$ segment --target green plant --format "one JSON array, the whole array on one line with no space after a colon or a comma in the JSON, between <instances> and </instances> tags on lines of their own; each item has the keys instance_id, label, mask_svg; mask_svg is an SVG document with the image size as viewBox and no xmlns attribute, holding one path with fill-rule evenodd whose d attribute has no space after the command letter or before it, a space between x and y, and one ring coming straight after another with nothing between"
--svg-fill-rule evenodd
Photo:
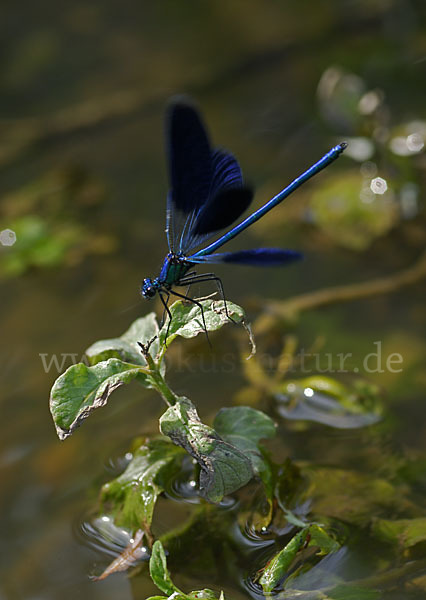
<instances>
[{"instance_id":1,"label":"green plant","mask_svg":"<svg viewBox=\"0 0 426 600\"><path fill-rule=\"evenodd\" d=\"M209 589L184 593L172 581L166 562L165 547L174 572L191 565L206 577L225 577L220 555L231 572L238 552L230 532L236 527L249 527L261 539L262 535L272 536L268 557L248 574L253 586L265 595L280 593L279 597L326 600L371 600L379 597L376 586L382 587L401 575L400 571L389 569L375 577L348 583L338 572L344 558L348 541L354 543L373 529L379 543L398 549L398 539L408 531L402 549L417 558L416 551L425 541L423 522L416 518L397 521L371 520L378 507L393 511L407 490L383 479L365 476L354 471L307 464L299 466L287 458L276 464L260 441L275 436L276 426L269 416L253 407L235 406L220 409L211 426L202 423L191 400L176 394L167 383L165 357L168 349L178 337L191 338L204 333L200 308L176 301L171 307L172 320L165 345L166 327L160 329L153 313L135 321L121 337L97 342L86 350L87 363L74 364L56 380L51 392L50 407L59 438L65 440L96 409L106 404L114 390L133 381L158 392L167 406L159 421L161 435L141 440L134 446L131 459L118 477L104 484L100 493L98 516L107 516L114 526L129 533L129 543L98 578L139 565L142 569L150 553L149 570L151 579L166 596L156 596L150 599L224 598L223 586L217 593ZM155 539L151 527L157 503L170 486L170 481L179 477L198 486L199 502L184 522ZM201 302L208 331L216 331L229 322L222 302L208 299ZM346 388L331 379L310 379L300 383L331 394L341 402L353 401ZM243 309L228 301L228 312L234 321L246 325ZM239 495L231 510L219 504L229 494ZM273 395L282 384L276 379L268 393ZM267 377L255 364L254 370L265 384ZM382 560L376 568L384 568Z\"/></svg>"}]
</instances>

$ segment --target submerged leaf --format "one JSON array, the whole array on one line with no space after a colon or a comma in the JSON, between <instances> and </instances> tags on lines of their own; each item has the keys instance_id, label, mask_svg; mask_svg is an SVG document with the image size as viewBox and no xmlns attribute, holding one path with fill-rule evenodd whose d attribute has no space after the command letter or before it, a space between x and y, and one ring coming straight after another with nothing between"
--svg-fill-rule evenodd
<instances>
[{"instance_id":1,"label":"submerged leaf","mask_svg":"<svg viewBox=\"0 0 426 600\"><path fill-rule=\"evenodd\" d=\"M113 358L90 367L82 363L72 365L56 380L51 390L50 403L50 409L59 438L63 440L70 436L77 427L96 409L105 405L109 397L114 390L136 378L147 387L151 387L151 381L149 375L144 368L137 365L127 363L117 359Z\"/></svg>"},{"instance_id":2,"label":"submerged leaf","mask_svg":"<svg viewBox=\"0 0 426 600\"><path fill-rule=\"evenodd\" d=\"M201 423L194 405L187 399L182 397L160 417L160 429L163 434L168 436L176 444L184 448L199 464L201 468L200 481L200 487L211 502L220 502L225 495L235 491L249 482L253 475L253 470L249 459L237 448L220 437L215 430Z\"/></svg>"},{"instance_id":3,"label":"submerged leaf","mask_svg":"<svg viewBox=\"0 0 426 600\"><path fill-rule=\"evenodd\" d=\"M145 552L141 550L141 547L144 535L143 531L139 529L129 544L117 558L104 570L100 576L92 578L97 581L102 580L114 573L125 571L135 564L141 557L145 555Z\"/></svg>"},{"instance_id":4,"label":"submerged leaf","mask_svg":"<svg viewBox=\"0 0 426 600\"><path fill-rule=\"evenodd\" d=\"M164 490L167 481L180 470L182 460L185 456L185 452L166 439L156 438L139 447L125 470L120 476L103 486L101 496L101 504L108 506L108 511L114 515L114 522L118 525L134 531L141 527L148 531L151 524L155 505L158 497Z\"/></svg>"},{"instance_id":5,"label":"submerged leaf","mask_svg":"<svg viewBox=\"0 0 426 600\"><path fill-rule=\"evenodd\" d=\"M141 352L139 343L146 344L151 343L149 351L154 358L158 352L159 348L158 334L159 330L154 312L143 317L135 320L125 333L121 337L98 341L91 345L85 352L91 365L104 361L110 358L117 358L133 364L146 366L146 361Z\"/></svg>"},{"instance_id":6,"label":"submerged leaf","mask_svg":"<svg viewBox=\"0 0 426 600\"><path fill-rule=\"evenodd\" d=\"M385 479L347 469L342 469L312 465L304 465L304 475L309 485L304 497L311 499L311 513L338 519L359 526L365 526L369 524L371 516L384 508L394 508L401 505L401 492Z\"/></svg>"},{"instance_id":7,"label":"submerged leaf","mask_svg":"<svg viewBox=\"0 0 426 600\"><path fill-rule=\"evenodd\" d=\"M351 388L332 378L318 375L296 380L285 382L284 393L276 395L278 413L287 419L315 421L333 427L341 429L347 429L364 427L378 422L381 417L381 408L378 401L378 387L358 380Z\"/></svg>"},{"instance_id":8,"label":"submerged leaf","mask_svg":"<svg viewBox=\"0 0 426 600\"><path fill-rule=\"evenodd\" d=\"M309 527L309 546L313 546L318 547L320 551L318 554L321 555L325 555L336 552L340 549L340 544L322 527L316 524L311 524Z\"/></svg>"},{"instance_id":9,"label":"submerged leaf","mask_svg":"<svg viewBox=\"0 0 426 600\"><path fill-rule=\"evenodd\" d=\"M192 303L185 303L182 301L178 301L170 306L171 319L170 328L168 318L159 333L160 344L164 344L168 330L167 346L178 336L185 338L191 338L205 332L203 320L200 308L196 305ZM215 331L219 329L224 325L230 322L225 310L224 302L210 299L199 301L203 309L204 318L207 331ZM243 309L231 302L227 301L226 304L229 316L233 322L239 323L243 323L245 319L245 315Z\"/></svg>"},{"instance_id":10,"label":"submerged leaf","mask_svg":"<svg viewBox=\"0 0 426 600\"><path fill-rule=\"evenodd\" d=\"M294 536L283 549L270 560L265 567L261 576L259 582L264 592L271 592L285 576L288 570L300 549L303 548L308 536L309 529L307 526Z\"/></svg>"},{"instance_id":11,"label":"submerged leaf","mask_svg":"<svg viewBox=\"0 0 426 600\"><path fill-rule=\"evenodd\" d=\"M294 560L298 552L306 545L314 547L318 547L320 551L317 555L327 555L339 552L340 546L323 528L314 524L305 527L295 535L281 551L272 558L266 566L259 580L264 592L271 592L286 575ZM324 560L314 567L300 576L295 577L293 576L288 579L291 588L298 588L303 581L302 589L314 589L319 586L319 582L315 582L312 586L305 587L309 580L311 585L315 578L311 575L316 571L320 572L322 562L325 564L328 560ZM341 556L336 556L333 562L341 561ZM321 576L324 583L325 579Z\"/></svg>"},{"instance_id":12,"label":"submerged leaf","mask_svg":"<svg viewBox=\"0 0 426 600\"><path fill-rule=\"evenodd\" d=\"M380 519L376 519L373 524L373 531L377 536L385 541L399 545L404 549L410 548L420 543L426 542L426 517L418 517L420 518L394 520Z\"/></svg>"}]
</instances>

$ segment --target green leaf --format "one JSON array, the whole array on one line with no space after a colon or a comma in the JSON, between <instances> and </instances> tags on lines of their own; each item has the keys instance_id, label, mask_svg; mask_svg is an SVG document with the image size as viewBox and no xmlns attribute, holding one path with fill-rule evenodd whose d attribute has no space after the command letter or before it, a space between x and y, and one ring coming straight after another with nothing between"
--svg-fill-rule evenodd
<instances>
[{"instance_id":1,"label":"green leaf","mask_svg":"<svg viewBox=\"0 0 426 600\"><path fill-rule=\"evenodd\" d=\"M137 319L121 337L103 340L94 343L85 351L91 365L101 362L110 358L117 358L133 364L146 366L146 361L141 352L138 342L146 345L152 340L149 351L151 356L155 357L159 350L159 345L158 334L159 330L155 315L153 312L144 317Z\"/></svg>"},{"instance_id":2,"label":"green leaf","mask_svg":"<svg viewBox=\"0 0 426 600\"><path fill-rule=\"evenodd\" d=\"M309 527L306 527L294 536L283 549L270 560L265 567L263 572L259 580L259 582L264 592L271 592L286 574L296 556L297 552L302 548L306 541L309 531Z\"/></svg>"},{"instance_id":3,"label":"green leaf","mask_svg":"<svg viewBox=\"0 0 426 600\"><path fill-rule=\"evenodd\" d=\"M196 336L201 333L205 333L201 311L199 307L191 303L185 303L182 301L178 301L169 307L172 317L167 339L167 347L178 336L185 338L191 338ZM207 331L215 331L219 329L224 325L230 322L225 311L224 302L210 299L200 301L203 311ZM245 321L245 314L243 309L228 300L226 304L229 315L234 322L241 323ZM168 318L159 333L160 345L164 344L169 323Z\"/></svg>"},{"instance_id":4,"label":"green leaf","mask_svg":"<svg viewBox=\"0 0 426 600\"><path fill-rule=\"evenodd\" d=\"M373 524L373 532L381 539L388 542L398 544L404 549L410 548L419 543L426 541L426 517L418 517L420 518L394 520L376 519Z\"/></svg>"},{"instance_id":5,"label":"green leaf","mask_svg":"<svg viewBox=\"0 0 426 600\"><path fill-rule=\"evenodd\" d=\"M200 420L194 405L187 399L182 397L160 417L160 429L163 434L168 436L176 444L184 448L199 464L201 468L200 481L200 488L211 502L220 502L225 495L235 491L246 484L254 476L250 460L237 448L220 437L215 430L203 424Z\"/></svg>"},{"instance_id":6,"label":"green leaf","mask_svg":"<svg viewBox=\"0 0 426 600\"><path fill-rule=\"evenodd\" d=\"M216 595L212 590L206 589L198 591L194 591L189 594L185 594L174 585L167 567L167 563L164 548L158 539L153 545L151 557L149 565L150 575L153 582L160 590L169 595L169 600L194 600L216 600ZM158 598L165 598L160 596L154 596L151 600ZM224 600L223 592L220 597Z\"/></svg>"},{"instance_id":7,"label":"green leaf","mask_svg":"<svg viewBox=\"0 0 426 600\"><path fill-rule=\"evenodd\" d=\"M50 409L59 438L63 440L70 436L77 427L96 409L105 405L111 393L120 386L128 383L137 377L146 387L152 387L149 374L140 366L124 362L114 358L89 367L82 363L71 366L56 380L51 390L50 403Z\"/></svg>"},{"instance_id":8,"label":"green leaf","mask_svg":"<svg viewBox=\"0 0 426 600\"><path fill-rule=\"evenodd\" d=\"M153 545L152 552L149 564L149 569L151 578L155 585L163 592L169 595L176 593L184 595L173 583L169 572L167 568L167 563L165 553L161 543L158 539Z\"/></svg>"},{"instance_id":9,"label":"green leaf","mask_svg":"<svg viewBox=\"0 0 426 600\"><path fill-rule=\"evenodd\" d=\"M309 534L310 538L308 546L317 546L320 550L319 555L326 555L335 552L340 549L340 544L332 537L326 532L324 528L316 524L311 524L309 527Z\"/></svg>"},{"instance_id":10,"label":"green leaf","mask_svg":"<svg viewBox=\"0 0 426 600\"><path fill-rule=\"evenodd\" d=\"M139 447L134 454L126 469L120 476L104 485L101 494L102 505L107 507L108 512L113 514L115 524L126 528L133 532L142 527L147 530L151 525L155 504L159 495L163 492L166 484L181 468L181 461L185 456L185 452L164 438L156 438Z\"/></svg>"},{"instance_id":11,"label":"green leaf","mask_svg":"<svg viewBox=\"0 0 426 600\"><path fill-rule=\"evenodd\" d=\"M217 414L213 423L214 428L221 437L243 452L251 460L253 468L257 474L261 470L264 462L259 449L259 439L275 437L276 427L272 419L264 413L251 407L237 406L238 407L222 408Z\"/></svg>"},{"instance_id":12,"label":"green leaf","mask_svg":"<svg viewBox=\"0 0 426 600\"><path fill-rule=\"evenodd\" d=\"M217 433L225 440L243 452L252 463L253 471L261 478L264 488L265 500L268 507L267 511L257 512L254 524L257 530L268 526L272 518L274 493L273 470L270 462L264 455L258 440L275 437L276 427L272 419L264 413L250 407L238 406L237 407L223 408L216 415L213 425Z\"/></svg>"}]
</instances>

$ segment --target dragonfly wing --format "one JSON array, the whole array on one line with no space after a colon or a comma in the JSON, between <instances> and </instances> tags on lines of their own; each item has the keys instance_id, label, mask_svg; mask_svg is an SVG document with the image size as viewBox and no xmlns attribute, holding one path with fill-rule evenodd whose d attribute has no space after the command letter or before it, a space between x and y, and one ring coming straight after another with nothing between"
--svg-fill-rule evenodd
<instances>
[{"instance_id":1,"label":"dragonfly wing","mask_svg":"<svg viewBox=\"0 0 426 600\"><path fill-rule=\"evenodd\" d=\"M209 197L212 198L225 189L243 187L243 180L240 166L236 158L230 153L220 149L216 149L213 153L212 158L212 168L213 172L212 181Z\"/></svg>"},{"instance_id":2,"label":"dragonfly wing","mask_svg":"<svg viewBox=\"0 0 426 600\"><path fill-rule=\"evenodd\" d=\"M186 233L184 239L184 249L186 253L211 237L219 231L231 225L249 206L253 197L253 191L243 184L242 174L238 162L233 155L222 150L215 150L212 156L213 174L208 199L194 216L191 227Z\"/></svg>"},{"instance_id":3,"label":"dragonfly wing","mask_svg":"<svg viewBox=\"0 0 426 600\"><path fill-rule=\"evenodd\" d=\"M167 202L167 215L166 232L170 250L187 254L220 230L231 225L249 206L253 196L252 191L243 185L241 169L235 157L226 151L211 149L207 133L198 111L184 99L178 99L171 104L167 114L167 140L169 171L171 187Z\"/></svg>"},{"instance_id":4,"label":"dragonfly wing","mask_svg":"<svg viewBox=\"0 0 426 600\"><path fill-rule=\"evenodd\" d=\"M173 251L175 247L176 231L176 219L174 207L170 191L167 196L166 213L166 227L165 231L166 233L169 251Z\"/></svg>"},{"instance_id":5,"label":"dragonfly wing","mask_svg":"<svg viewBox=\"0 0 426 600\"><path fill-rule=\"evenodd\" d=\"M303 257L301 253L290 249L268 248L259 248L255 249L234 252L216 253L209 255L197 257L188 257L188 260L195 263L232 263L244 265L259 266L280 266L288 264Z\"/></svg>"},{"instance_id":6,"label":"dragonfly wing","mask_svg":"<svg viewBox=\"0 0 426 600\"><path fill-rule=\"evenodd\" d=\"M213 169L212 162L212 152L207 134L198 111L184 99L179 99L171 103L166 116L166 140L168 157L169 177L171 187L168 198L167 207L167 231L169 243L173 244L173 240L181 246L187 233L191 229L194 217L208 199L211 186Z\"/></svg>"},{"instance_id":7,"label":"dragonfly wing","mask_svg":"<svg viewBox=\"0 0 426 600\"><path fill-rule=\"evenodd\" d=\"M243 185L242 173L238 162L232 154L217 149L213 155L213 178L208 200L203 206L193 227L193 233L197 235L205 235L209 233L214 233L233 224L249 206L253 197L253 190Z\"/></svg>"},{"instance_id":8,"label":"dragonfly wing","mask_svg":"<svg viewBox=\"0 0 426 600\"><path fill-rule=\"evenodd\" d=\"M214 199L214 205L210 207L208 211L201 210L194 220L192 227L185 236L184 243L184 252L187 253L191 250L212 237L216 233L222 229L231 225L246 209L250 204L253 194L251 189L243 187L244 188L231 188L220 192Z\"/></svg>"},{"instance_id":9,"label":"dragonfly wing","mask_svg":"<svg viewBox=\"0 0 426 600\"><path fill-rule=\"evenodd\" d=\"M207 201L212 179L212 153L206 130L196 109L184 100L174 101L170 106L167 117L167 139L169 166L169 173L171 185L171 195L174 206L180 211L187 215L200 207Z\"/></svg>"}]
</instances>

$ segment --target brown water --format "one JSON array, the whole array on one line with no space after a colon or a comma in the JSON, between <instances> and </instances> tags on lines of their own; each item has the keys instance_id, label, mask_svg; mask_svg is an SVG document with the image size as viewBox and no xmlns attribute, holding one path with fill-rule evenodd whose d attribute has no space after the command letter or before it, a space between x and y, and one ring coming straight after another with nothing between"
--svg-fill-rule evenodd
<instances>
[{"instance_id":1,"label":"brown water","mask_svg":"<svg viewBox=\"0 0 426 600\"><path fill-rule=\"evenodd\" d=\"M367 90L380 88L386 94L388 133L409 121L425 119L425 6L421 1L355 2L335 0L321 7L312 2L232 1L226 3L160 2L37 3L24 6L4 1L2 9L4 59L0 103L7 134L1 142L0 189L3 198L50 172L77 166L101 183L103 191L98 204L83 200L76 206L60 205L58 223L72 219L86 227L85 241L102 234L115 243L100 253L83 252L52 268L31 268L17 277L0 280L1 369L0 374L0 599L143 598L158 592L145 573L133 580L119 574L96 584L88 575L105 567L111 556L98 549L85 528L100 485L115 473L115 461L124 455L134 435L156 432L163 405L153 393L130 387L116 391L107 408L98 412L66 442L58 442L48 410L49 390L58 372L54 365L46 369L42 362L56 355L67 367L92 341L121 334L134 319L157 307L145 304L137 293L142 277L156 275L165 252L164 207L167 187L162 128L163 108L173 93L190 92L201 106L215 141L236 153L248 178L259 190L256 202L264 201L344 136L362 135L362 125L323 118L317 96L318 81L332 65L362 78ZM393 460L418 459L425 451L424 398L425 373L421 365L425 355L424 283L393 294L306 313L291 330L307 348L320 336L326 340L322 352L352 352L356 368L380 340L385 358L395 352L403 355L402 373L370 373L369 377L383 388L385 420L375 429L341 432L317 424L307 432L281 420L278 440L270 446L275 456L384 474ZM279 299L310 290L382 276L410 265L419 255L424 242L422 211L403 221L361 253L343 248L299 218L297 197L289 201L288 218L270 216L232 246L237 249L259 245L282 245L306 251L306 261L284 272L225 267L217 269L230 299L244 306L249 297ZM173 389L193 399L204 421L209 421L220 406L229 405L245 383L229 332L215 334L212 353L202 339L190 345L191 368L173 360L168 377ZM252 593L246 579L257 560L249 558L232 582L175 576L186 590L223 585L230 598L245 598ZM395 187L402 180L415 180L424 196L426 164L423 155L397 169L383 154L376 159ZM156 528L162 532L182 518L182 507L175 501L175 513L160 505ZM352 549L352 576L356 578L368 573L361 549ZM421 598L422 591L399 581L391 598ZM414 504L420 504L425 485L416 477L407 495ZM343 157L332 170L359 169L359 163ZM245 551L264 542L235 534ZM17 140L35 130L33 143L20 147ZM81 107L89 103L105 116L97 119ZM122 90L128 103L117 116L111 107L123 103ZM231 353L231 369L222 363L224 353ZM305 203L316 183L298 197ZM1 214L2 229L11 216Z\"/></svg>"}]
</instances>

